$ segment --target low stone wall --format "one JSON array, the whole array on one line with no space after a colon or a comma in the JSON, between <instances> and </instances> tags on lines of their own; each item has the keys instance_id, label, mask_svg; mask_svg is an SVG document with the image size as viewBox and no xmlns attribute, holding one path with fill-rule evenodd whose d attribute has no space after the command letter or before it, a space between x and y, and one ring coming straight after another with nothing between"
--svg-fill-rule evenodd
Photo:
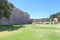
<instances>
[{"instance_id":1,"label":"low stone wall","mask_svg":"<svg viewBox=\"0 0 60 40\"><path fill-rule=\"evenodd\" d=\"M31 24L60 24L60 22L34 22Z\"/></svg>"}]
</instances>

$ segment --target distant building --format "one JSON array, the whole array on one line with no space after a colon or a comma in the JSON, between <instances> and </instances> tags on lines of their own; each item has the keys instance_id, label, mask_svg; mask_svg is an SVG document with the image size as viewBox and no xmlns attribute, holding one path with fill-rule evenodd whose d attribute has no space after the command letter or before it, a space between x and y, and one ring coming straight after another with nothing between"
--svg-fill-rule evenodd
<instances>
[{"instance_id":1,"label":"distant building","mask_svg":"<svg viewBox=\"0 0 60 40\"><path fill-rule=\"evenodd\" d=\"M54 18L53 20L53 24L57 24L58 22L58 18Z\"/></svg>"},{"instance_id":2,"label":"distant building","mask_svg":"<svg viewBox=\"0 0 60 40\"><path fill-rule=\"evenodd\" d=\"M53 20L54 22L58 22L58 18L54 18Z\"/></svg>"},{"instance_id":3,"label":"distant building","mask_svg":"<svg viewBox=\"0 0 60 40\"><path fill-rule=\"evenodd\" d=\"M39 22L33 22L33 24L57 24L58 22L58 18L53 18L53 21L50 21L51 19L47 21L42 21L42 19L39 19L38 18Z\"/></svg>"}]
</instances>

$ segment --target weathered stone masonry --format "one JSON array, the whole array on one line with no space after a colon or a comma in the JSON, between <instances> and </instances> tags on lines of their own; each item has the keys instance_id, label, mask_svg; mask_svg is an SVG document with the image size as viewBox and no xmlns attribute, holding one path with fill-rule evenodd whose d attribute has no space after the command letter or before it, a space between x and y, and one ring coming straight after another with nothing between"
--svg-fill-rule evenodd
<instances>
[{"instance_id":1,"label":"weathered stone masonry","mask_svg":"<svg viewBox=\"0 0 60 40\"><path fill-rule=\"evenodd\" d=\"M23 12L23 11L17 8L14 8L12 12L11 13L10 19L9 20L4 17L3 16L1 20L0 18L0 25L6 25L17 24L28 23L30 20L30 16L27 12Z\"/></svg>"}]
</instances>

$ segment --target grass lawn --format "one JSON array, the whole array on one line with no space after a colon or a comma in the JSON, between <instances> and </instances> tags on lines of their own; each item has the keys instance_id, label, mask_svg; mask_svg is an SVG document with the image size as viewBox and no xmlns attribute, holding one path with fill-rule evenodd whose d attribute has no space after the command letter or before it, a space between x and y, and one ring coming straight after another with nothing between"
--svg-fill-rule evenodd
<instances>
[{"instance_id":1,"label":"grass lawn","mask_svg":"<svg viewBox=\"0 0 60 40\"><path fill-rule=\"evenodd\" d=\"M12 31L8 31L0 32L0 40L60 40L60 26L59 28L60 25L58 24L52 25L46 24L48 25L38 24L40 25L31 24L27 24L23 26L25 26L25 28L21 28L17 30Z\"/></svg>"}]
</instances>

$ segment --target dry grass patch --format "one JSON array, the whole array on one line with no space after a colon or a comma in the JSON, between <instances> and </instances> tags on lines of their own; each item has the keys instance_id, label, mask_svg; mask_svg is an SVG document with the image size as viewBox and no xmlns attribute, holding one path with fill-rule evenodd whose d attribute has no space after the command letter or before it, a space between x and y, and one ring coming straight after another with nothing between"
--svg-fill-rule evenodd
<instances>
[{"instance_id":1,"label":"dry grass patch","mask_svg":"<svg viewBox=\"0 0 60 40\"><path fill-rule=\"evenodd\" d=\"M15 35L15 34L23 32L24 30L23 29L25 28L22 28L17 30L11 31L6 31L0 32L0 38L3 37L5 37L11 35Z\"/></svg>"}]
</instances>

